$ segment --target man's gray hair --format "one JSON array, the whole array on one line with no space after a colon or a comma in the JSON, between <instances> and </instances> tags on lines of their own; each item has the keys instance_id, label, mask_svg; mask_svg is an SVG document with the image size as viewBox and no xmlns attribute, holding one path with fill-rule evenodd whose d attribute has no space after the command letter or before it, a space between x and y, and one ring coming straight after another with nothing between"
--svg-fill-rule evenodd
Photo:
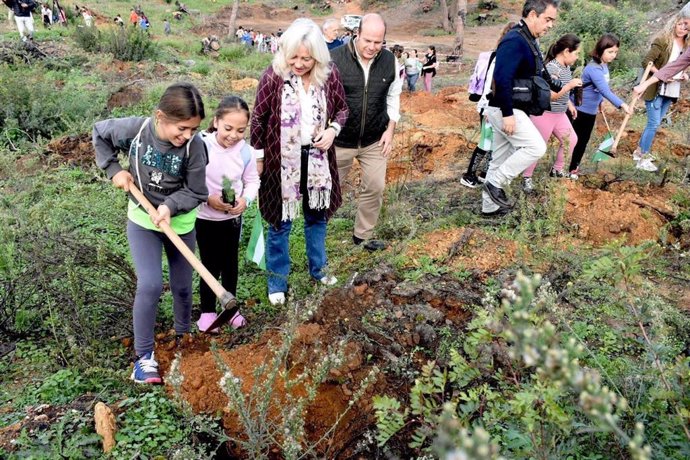
<instances>
[{"instance_id":1,"label":"man's gray hair","mask_svg":"<svg viewBox=\"0 0 690 460\"><path fill-rule=\"evenodd\" d=\"M339 22L335 19L331 18L324 21L324 23L322 25L322 31L325 33L331 26L336 25L336 28L339 24Z\"/></svg>"},{"instance_id":2,"label":"man's gray hair","mask_svg":"<svg viewBox=\"0 0 690 460\"><path fill-rule=\"evenodd\" d=\"M684 19L689 19L690 17L690 2L684 6L680 11L678 14L679 18Z\"/></svg>"},{"instance_id":3,"label":"man's gray hair","mask_svg":"<svg viewBox=\"0 0 690 460\"><path fill-rule=\"evenodd\" d=\"M538 15L541 15L547 8L549 6L553 6L554 8L558 8L561 0L526 0L522 12L522 17L526 18L532 10Z\"/></svg>"}]
</instances>

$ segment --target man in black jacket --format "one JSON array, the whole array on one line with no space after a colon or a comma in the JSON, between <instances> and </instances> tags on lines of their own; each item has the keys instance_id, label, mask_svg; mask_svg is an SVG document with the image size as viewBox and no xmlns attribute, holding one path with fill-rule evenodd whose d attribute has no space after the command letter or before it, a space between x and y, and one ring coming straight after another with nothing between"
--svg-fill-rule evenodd
<instances>
[{"instance_id":1,"label":"man in black jacket","mask_svg":"<svg viewBox=\"0 0 690 460\"><path fill-rule=\"evenodd\" d=\"M385 249L385 243L370 239L379 216L384 193L387 159L392 151L393 132L400 117L400 96L402 85L395 58L390 51L383 49L386 27L382 17L377 14L367 14L361 20L359 34L346 45L333 49L331 55L340 72L350 113L347 122L335 140L340 180L344 183L347 179L355 157L361 167L361 189L353 234L353 242L358 245L367 240L364 247L370 250Z\"/></svg>"},{"instance_id":2,"label":"man in black jacket","mask_svg":"<svg viewBox=\"0 0 690 460\"><path fill-rule=\"evenodd\" d=\"M37 3L33 0L3 0L4 4L13 11L16 24L22 41L32 40L33 38L34 26L32 12L37 8Z\"/></svg>"},{"instance_id":3,"label":"man in black jacket","mask_svg":"<svg viewBox=\"0 0 690 460\"><path fill-rule=\"evenodd\" d=\"M543 61L537 40L551 29L556 18L559 0L526 0L522 13L522 19L519 24L508 32L500 42L496 51L496 62L493 77L495 87L489 105L485 113L494 130L493 152L482 194L482 215L503 215L510 211L512 205L503 189L516 177L545 154L547 145L525 111L513 107L514 79L528 79L539 75L548 83L552 90L558 92L562 86L560 82L552 79L544 69Z\"/></svg>"}]
</instances>

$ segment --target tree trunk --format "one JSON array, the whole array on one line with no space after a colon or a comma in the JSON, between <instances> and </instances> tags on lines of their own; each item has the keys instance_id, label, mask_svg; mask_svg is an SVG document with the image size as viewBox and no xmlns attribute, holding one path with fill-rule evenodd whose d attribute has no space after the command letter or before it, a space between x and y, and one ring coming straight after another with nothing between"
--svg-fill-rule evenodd
<instances>
[{"instance_id":1,"label":"tree trunk","mask_svg":"<svg viewBox=\"0 0 690 460\"><path fill-rule=\"evenodd\" d=\"M449 33L452 33L456 31L456 21L458 9L458 0L451 0L449 5L448 14L450 26Z\"/></svg>"},{"instance_id":2,"label":"tree trunk","mask_svg":"<svg viewBox=\"0 0 690 460\"><path fill-rule=\"evenodd\" d=\"M240 0L234 0L234 1L228 26L228 38L233 40L236 32L236 21L239 4Z\"/></svg>"},{"instance_id":3,"label":"tree trunk","mask_svg":"<svg viewBox=\"0 0 690 460\"><path fill-rule=\"evenodd\" d=\"M457 13L455 17L456 35L454 42L454 46L453 55L463 56L464 34L464 29L466 17L467 7L467 0L454 0L455 3L457 3Z\"/></svg>"},{"instance_id":4,"label":"tree trunk","mask_svg":"<svg viewBox=\"0 0 690 460\"><path fill-rule=\"evenodd\" d=\"M449 12L447 0L440 0L441 11L442 17L442 27L445 32L452 33L453 31L449 19Z\"/></svg>"}]
</instances>

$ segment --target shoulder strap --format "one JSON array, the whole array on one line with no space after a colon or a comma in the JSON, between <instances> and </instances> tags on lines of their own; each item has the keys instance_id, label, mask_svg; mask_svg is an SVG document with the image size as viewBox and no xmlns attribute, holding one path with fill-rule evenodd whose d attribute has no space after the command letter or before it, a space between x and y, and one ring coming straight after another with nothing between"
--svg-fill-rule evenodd
<instances>
[{"instance_id":1,"label":"shoulder strap","mask_svg":"<svg viewBox=\"0 0 690 460\"><path fill-rule=\"evenodd\" d=\"M251 159L251 151L248 144L245 142L241 149L241 155L244 165L245 170L246 168L249 163Z\"/></svg>"},{"instance_id":2,"label":"shoulder strap","mask_svg":"<svg viewBox=\"0 0 690 460\"><path fill-rule=\"evenodd\" d=\"M151 119L150 117L147 117L132 142L134 148L136 152L136 157L134 160L135 164L135 168L139 189L143 194L143 187L139 170L139 163L140 159L139 154L139 149L141 145L141 136L144 129L149 123ZM130 147L129 153L131 157L132 147ZM139 206L139 204L136 205Z\"/></svg>"},{"instance_id":3,"label":"shoulder strap","mask_svg":"<svg viewBox=\"0 0 690 460\"><path fill-rule=\"evenodd\" d=\"M518 27L518 32L527 42L534 56L535 60L535 71L538 76L540 72L539 69L539 61L541 61L543 70L547 72L546 70L544 61L541 55L541 53L535 45L533 40L528 36L523 27Z\"/></svg>"}]
</instances>

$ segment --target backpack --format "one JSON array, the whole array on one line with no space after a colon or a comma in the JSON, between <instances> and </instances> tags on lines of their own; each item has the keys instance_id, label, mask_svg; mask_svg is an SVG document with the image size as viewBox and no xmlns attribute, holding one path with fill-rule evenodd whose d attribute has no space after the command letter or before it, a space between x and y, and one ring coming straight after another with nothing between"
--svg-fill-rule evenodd
<instances>
[{"instance_id":1,"label":"backpack","mask_svg":"<svg viewBox=\"0 0 690 460\"><path fill-rule=\"evenodd\" d=\"M473 102L478 102L482 96L492 53L491 51L489 51L480 53L472 75L471 75L468 87L469 100Z\"/></svg>"}]
</instances>

